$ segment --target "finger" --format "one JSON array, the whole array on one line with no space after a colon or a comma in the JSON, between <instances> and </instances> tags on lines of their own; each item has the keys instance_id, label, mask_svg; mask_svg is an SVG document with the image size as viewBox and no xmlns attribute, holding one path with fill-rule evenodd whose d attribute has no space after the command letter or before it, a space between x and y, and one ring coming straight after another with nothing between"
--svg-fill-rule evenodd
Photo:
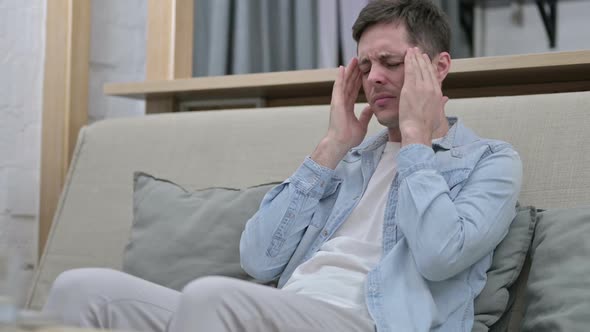
<instances>
[{"instance_id":1,"label":"finger","mask_svg":"<svg viewBox=\"0 0 590 332\"><path fill-rule=\"evenodd\" d=\"M345 76L344 86L344 90L343 90L346 95L348 95L352 92L353 86L355 79L358 74L359 70L358 65L358 61L356 57L353 57L349 62L346 69Z\"/></svg>"},{"instance_id":2,"label":"finger","mask_svg":"<svg viewBox=\"0 0 590 332\"><path fill-rule=\"evenodd\" d=\"M345 82L348 82L349 80L352 76L356 68L357 70L358 66L358 61L356 57L352 57L346 67L345 74Z\"/></svg>"},{"instance_id":3,"label":"finger","mask_svg":"<svg viewBox=\"0 0 590 332\"><path fill-rule=\"evenodd\" d=\"M443 96L442 99L442 104L443 108L444 108L446 104L449 100L449 97L445 96Z\"/></svg>"},{"instance_id":4,"label":"finger","mask_svg":"<svg viewBox=\"0 0 590 332\"><path fill-rule=\"evenodd\" d=\"M358 85L358 81L361 74L360 70L357 65L353 68L351 68L351 71L348 78L347 83L346 90L345 90L347 95L349 95L353 93L358 92L359 87Z\"/></svg>"},{"instance_id":5,"label":"finger","mask_svg":"<svg viewBox=\"0 0 590 332\"><path fill-rule=\"evenodd\" d=\"M420 69L420 74L422 78L422 79L425 83L430 84L431 82L430 75L428 71L430 66L429 67L430 61L425 59L429 58L426 54L422 53L422 51L418 51L416 55L416 60Z\"/></svg>"},{"instance_id":6,"label":"finger","mask_svg":"<svg viewBox=\"0 0 590 332\"><path fill-rule=\"evenodd\" d=\"M364 108L359 117L359 122L361 125L363 129L366 129L368 127L368 123L369 123L374 113L370 105L369 105Z\"/></svg>"},{"instance_id":7,"label":"finger","mask_svg":"<svg viewBox=\"0 0 590 332\"><path fill-rule=\"evenodd\" d=\"M352 89L350 95L353 102L356 102L356 100L360 91L362 84L362 74L359 69L358 72L352 84Z\"/></svg>"},{"instance_id":8,"label":"finger","mask_svg":"<svg viewBox=\"0 0 590 332\"><path fill-rule=\"evenodd\" d=\"M416 46L412 51L412 55L410 58L410 60L412 64L416 85L423 81L423 79L420 66L418 59L420 52L419 50Z\"/></svg>"},{"instance_id":9,"label":"finger","mask_svg":"<svg viewBox=\"0 0 590 332\"><path fill-rule=\"evenodd\" d=\"M363 75L359 68L358 70L357 77L356 76L355 84L360 88L362 85L362 81Z\"/></svg>"},{"instance_id":10,"label":"finger","mask_svg":"<svg viewBox=\"0 0 590 332\"><path fill-rule=\"evenodd\" d=\"M332 102L336 101L339 98L341 98L342 92L342 90L341 92L344 76L344 67L339 65L338 70L333 87L332 94Z\"/></svg>"},{"instance_id":11,"label":"finger","mask_svg":"<svg viewBox=\"0 0 590 332\"><path fill-rule=\"evenodd\" d=\"M413 51L413 55L411 59L412 61L412 65L414 69L416 81L416 85L417 84L421 83L424 79L422 73L422 71L419 60L420 55L420 51L416 46Z\"/></svg>"},{"instance_id":12,"label":"finger","mask_svg":"<svg viewBox=\"0 0 590 332\"><path fill-rule=\"evenodd\" d=\"M366 95L365 91L364 93L363 80L363 73L359 70L358 84L357 95L355 98L355 100L357 99L359 94L361 94L361 93Z\"/></svg>"},{"instance_id":13,"label":"finger","mask_svg":"<svg viewBox=\"0 0 590 332\"><path fill-rule=\"evenodd\" d=\"M416 83L416 77L414 68L414 64L412 60L413 54L413 48L408 48L408 49L405 56L404 63L404 85L407 84L413 87Z\"/></svg>"},{"instance_id":14,"label":"finger","mask_svg":"<svg viewBox=\"0 0 590 332\"><path fill-rule=\"evenodd\" d=\"M432 63L432 62L427 54L424 54L423 56L426 63L427 64L426 69L428 73L429 78L434 86L438 86L439 84L437 76L436 65L437 64Z\"/></svg>"}]
</instances>

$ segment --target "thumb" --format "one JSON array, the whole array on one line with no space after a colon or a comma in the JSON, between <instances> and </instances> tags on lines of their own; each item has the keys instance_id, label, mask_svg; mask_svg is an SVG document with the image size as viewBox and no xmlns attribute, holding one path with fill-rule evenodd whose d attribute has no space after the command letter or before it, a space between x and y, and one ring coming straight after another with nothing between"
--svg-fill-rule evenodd
<instances>
[{"instance_id":1,"label":"thumb","mask_svg":"<svg viewBox=\"0 0 590 332\"><path fill-rule=\"evenodd\" d=\"M374 113L370 105L369 105L364 108L359 117L359 122L361 125L363 129L366 129L368 127L368 123L369 123Z\"/></svg>"},{"instance_id":2,"label":"thumb","mask_svg":"<svg viewBox=\"0 0 590 332\"><path fill-rule=\"evenodd\" d=\"M442 104L443 108L444 108L446 104L449 100L449 97L445 96L443 96L442 99Z\"/></svg>"}]
</instances>

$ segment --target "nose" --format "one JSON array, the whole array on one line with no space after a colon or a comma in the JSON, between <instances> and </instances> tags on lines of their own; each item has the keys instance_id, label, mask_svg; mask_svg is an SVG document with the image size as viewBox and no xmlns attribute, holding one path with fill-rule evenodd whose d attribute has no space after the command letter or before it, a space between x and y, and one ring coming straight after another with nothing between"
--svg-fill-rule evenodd
<instances>
[{"instance_id":1,"label":"nose","mask_svg":"<svg viewBox=\"0 0 590 332\"><path fill-rule=\"evenodd\" d=\"M380 68L380 66L373 65L370 70L367 80L370 83L380 85L385 83L385 77L382 68Z\"/></svg>"}]
</instances>

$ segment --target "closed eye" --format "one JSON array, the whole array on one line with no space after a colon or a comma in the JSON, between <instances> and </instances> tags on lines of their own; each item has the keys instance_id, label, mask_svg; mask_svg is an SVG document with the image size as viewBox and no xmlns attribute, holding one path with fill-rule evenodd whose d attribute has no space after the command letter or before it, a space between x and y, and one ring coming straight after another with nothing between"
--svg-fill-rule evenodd
<instances>
[{"instance_id":1,"label":"closed eye","mask_svg":"<svg viewBox=\"0 0 590 332\"><path fill-rule=\"evenodd\" d=\"M359 68L362 74L364 75L368 75L370 71L370 66L362 66Z\"/></svg>"}]
</instances>

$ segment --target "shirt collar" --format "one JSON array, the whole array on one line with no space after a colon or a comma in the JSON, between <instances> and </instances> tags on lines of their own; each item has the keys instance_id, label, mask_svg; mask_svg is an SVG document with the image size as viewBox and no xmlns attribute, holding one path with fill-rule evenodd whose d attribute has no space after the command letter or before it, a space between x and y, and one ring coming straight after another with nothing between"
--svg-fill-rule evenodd
<instances>
[{"instance_id":1,"label":"shirt collar","mask_svg":"<svg viewBox=\"0 0 590 332\"><path fill-rule=\"evenodd\" d=\"M439 148L447 150L479 140L479 137L468 128L464 126L461 120L456 117L447 117L450 127L447 133L443 137L433 140L432 145L433 148ZM376 135L366 140L358 146L350 150L354 154L359 154L366 151L374 150L382 146L387 142L389 137L387 129L384 129Z\"/></svg>"},{"instance_id":2,"label":"shirt collar","mask_svg":"<svg viewBox=\"0 0 590 332\"><path fill-rule=\"evenodd\" d=\"M455 140L458 128L462 125L461 124L457 117L447 117L448 122L450 127L447 133L443 137L433 140L432 145L433 148L439 147L443 149L448 150L455 146Z\"/></svg>"}]
</instances>

